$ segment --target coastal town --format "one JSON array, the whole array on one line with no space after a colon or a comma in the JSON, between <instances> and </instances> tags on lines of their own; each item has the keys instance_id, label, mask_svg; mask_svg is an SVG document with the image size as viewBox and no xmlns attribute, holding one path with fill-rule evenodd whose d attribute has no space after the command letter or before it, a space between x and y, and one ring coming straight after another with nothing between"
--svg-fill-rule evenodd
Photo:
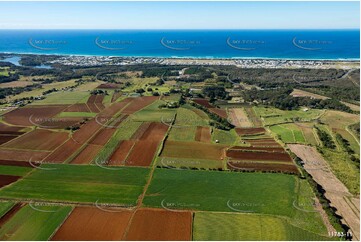
<instances>
[{"instance_id":1,"label":"coastal town","mask_svg":"<svg viewBox=\"0 0 361 242\"><path fill-rule=\"evenodd\" d=\"M292 68L329 69L331 68L340 69L350 69L359 68L359 62L351 60L298 60L276 59L239 59L231 58L233 59L195 58L166 58L144 57L123 57L101 56L78 56L71 55L67 56L61 56L58 58L49 62L49 64L59 64L73 66L87 66L110 65L123 65L146 64L178 65L196 65L209 66L214 65L237 66L241 68L267 68L271 69Z\"/></svg>"}]
</instances>

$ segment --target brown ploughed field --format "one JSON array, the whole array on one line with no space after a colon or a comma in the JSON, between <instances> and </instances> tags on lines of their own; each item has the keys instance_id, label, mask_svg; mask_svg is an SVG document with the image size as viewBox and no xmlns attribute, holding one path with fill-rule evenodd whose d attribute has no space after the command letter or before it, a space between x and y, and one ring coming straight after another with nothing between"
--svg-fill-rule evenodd
<instances>
[{"instance_id":1,"label":"brown ploughed field","mask_svg":"<svg viewBox=\"0 0 361 242\"><path fill-rule=\"evenodd\" d=\"M193 102L194 100L194 102L207 108L214 108L214 106L210 104L208 100L204 99L197 98L192 100Z\"/></svg>"},{"instance_id":2,"label":"brown ploughed field","mask_svg":"<svg viewBox=\"0 0 361 242\"><path fill-rule=\"evenodd\" d=\"M135 142L136 141L128 140L123 140L125 141L121 141L118 147L115 151L111 156L108 165L116 165L114 166L124 165L127 157Z\"/></svg>"},{"instance_id":3,"label":"brown ploughed field","mask_svg":"<svg viewBox=\"0 0 361 242\"><path fill-rule=\"evenodd\" d=\"M256 151L271 152L275 152L286 153L285 150L281 147L250 147L238 146L234 146L229 149L236 150L252 151Z\"/></svg>"},{"instance_id":4,"label":"brown ploughed field","mask_svg":"<svg viewBox=\"0 0 361 242\"><path fill-rule=\"evenodd\" d=\"M19 136L16 135L0 135L0 145L1 145L8 142L17 137Z\"/></svg>"},{"instance_id":5,"label":"brown ploughed field","mask_svg":"<svg viewBox=\"0 0 361 242\"><path fill-rule=\"evenodd\" d=\"M97 95L91 95L87 101L87 105L89 108L91 112L99 113L98 112L100 111L97 106L96 107L95 101L97 97Z\"/></svg>"},{"instance_id":6,"label":"brown ploughed field","mask_svg":"<svg viewBox=\"0 0 361 242\"><path fill-rule=\"evenodd\" d=\"M29 160L36 161L40 161L50 154L50 152L46 151L36 151L22 150L10 149L0 148L0 160L9 160L24 161L29 162Z\"/></svg>"},{"instance_id":7,"label":"brown ploughed field","mask_svg":"<svg viewBox=\"0 0 361 242\"><path fill-rule=\"evenodd\" d=\"M210 108L209 111L225 119L227 119L228 116L226 110L221 109L217 108Z\"/></svg>"},{"instance_id":8,"label":"brown ploughed field","mask_svg":"<svg viewBox=\"0 0 361 242\"><path fill-rule=\"evenodd\" d=\"M8 166L13 166L28 167L32 167L36 165L37 164L32 163L31 165L29 162L18 161L12 160L0 160L0 167L1 165Z\"/></svg>"},{"instance_id":9,"label":"brown ploughed field","mask_svg":"<svg viewBox=\"0 0 361 242\"><path fill-rule=\"evenodd\" d=\"M267 131L264 128L260 127L258 128L235 128L235 132L236 131L238 135L243 136L250 135L263 134Z\"/></svg>"},{"instance_id":10,"label":"brown ploughed field","mask_svg":"<svg viewBox=\"0 0 361 242\"><path fill-rule=\"evenodd\" d=\"M60 227L52 238L51 240L56 241L108 241L121 240L125 232L130 219L133 212L126 210L110 210L110 208L104 208L105 212L101 208L93 207L76 207L65 221Z\"/></svg>"},{"instance_id":11,"label":"brown ploughed field","mask_svg":"<svg viewBox=\"0 0 361 242\"><path fill-rule=\"evenodd\" d=\"M103 110L105 107L102 102L103 102L104 96L102 95L97 95L94 104L95 102L95 104L99 110Z\"/></svg>"},{"instance_id":12,"label":"brown ploughed field","mask_svg":"<svg viewBox=\"0 0 361 242\"><path fill-rule=\"evenodd\" d=\"M141 208L136 211L128 232L125 237L125 240L138 241L173 241L175 240L180 241L184 241L191 240L192 226L192 213L187 211L182 211L178 212L158 209L149 209Z\"/></svg>"},{"instance_id":13,"label":"brown ploughed field","mask_svg":"<svg viewBox=\"0 0 361 242\"><path fill-rule=\"evenodd\" d=\"M64 112L90 112L89 107L84 103L79 103L81 104L77 103L79 104L74 104L65 109Z\"/></svg>"},{"instance_id":14,"label":"brown ploughed field","mask_svg":"<svg viewBox=\"0 0 361 242\"><path fill-rule=\"evenodd\" d=\"M127 114L132 114L140 110L149 105L158 99L159 99L159 97L153 96L145 96L147 97L142 97L134 98L130 104L122 111L122 113Z\"/></svg>"},{"instance_id":15,"label":"brown ploughed field","mask_svg":"<svg viewBox=\"0 0 361 242\"><path fill-rule=\"evenodd\" d=\"M205 142L207 143L211 143L211 132L209 127L204 127L198 126L196 130L195 141Z\"/></svg>"},{"instance_id":16,"label":"brown ploughed field","mask_svg":"<svg viewBox=\"0 0 361 242\"><path fill-rule=\"evenodd\" d=\"M169 127L166 125L161 123L157 123L153 122L154 123L150 123L144 132L138 132L139 140L135 144L130 152L128 157L125 162L125 165L130 166L149 166L151 163L157 151L159 145L163 139ZM143 125L139 128L143 130L145 126Z\"/></svg>"},{"instance_id":17,"label":"brown ploughed field","mask_svg":"<svg viewBox=\"0 0 361 242\"><path fill-rule=\"evenodd\" d=\"M67 159L82 146L80 144L76 142L72 139L70 139L62 145L57 149L51 153L48 157L46 157L45 161L49 163L62 163Z\"/></svg>"},{"instance_id":18,"label":"brown ploughed field","mask_svg":"<svg viewBox=\"0 0 361 242\"><path fill-rule=\"evenodd\" d=\"M32 126L37 125L39 126L50 119L54 116L63 111L69 105L39 105L35 106L28 106L21 108L16 109L8 113L3 116L5 122L16 125L28 126Z\"/></svg>"},{"instance_id":19,"label":"brown ploughed field","mask_svg":"<svg viewBox=\"0 0 361 242\"><path fill-rule=\"evenodd\" d=\"M2 147L8 148L34 150L44 150L51 151L55 149L65 142L69 138L69 134L66 132L59 132L51 131L43 129L36 129L10 142Z\"/></svg>"},{"instance_id":20,"label":"brown ploughed field","mask_svg":"<svg viewBox=\"0 0 361 242\"><path fill-rule=\"evenodd\" d=\"M291 158L287 153L283 152L268 152L254 151L234 150L230 149L226 151L226 156L232 158L232 159L247 160L252 161L250 160L257 161L277 161L292 162Z\"/></svg>"},{"instance_id":21,"label":"brown ploughed field","mask_svg":"<svg viewBox=\"0 0 361 242\"><path fill-rule=\"evenodd\" d=\"M98 122L94 120L91 120L86 123L87 124L82 125L80 129L74 132L73 136L72 138L77 142L83 144L95 134L102 126Z\"/></svg>"},{"instance_id":22,"label":"brown ploughed field","mask_svg":"<svg viewBox=\"0 0 361 242\"><path fill-rule=\"evenodd\" d=\"M94 158L102 148L104 146L98 145L88 144L71 162L71 164L89 164Z\"/></svg>"},{"instance_id":23,"label":"brown ploughed field","mask_svg":"<svg viewBox=\"0 0 361 242\"><path fill-rule=\"evenodd\" d=\"M293 164L285 164L273 163L253 162L233 162L231 161L227 163L227 168L231 170L236 170L243 171L241 170L252 171L264 171L273 172L271 171L278 172L282 172L298 174L298 170L296 166Z\"/></svg>"},{"instance_id":24,"label":"brown ploughed field","mask_svg":"<svg viewBox=\"0 0 361 242\"><path fill-rule=\"evenodd\" d=\"M109 140L116 130L117 129L109 128L105 128L101 130L96 134L96 136L92 138L92 140L88 143L95 145L105 145Z\"/></svg>"},{"instance_id":25,"label":"brown ploughed field","mask_svg":"<svg viewBox=\"0 0 361 242\"><path fill-rule=\"evenodd\" d=\"M0 188L10 184L16 181L22 177L20 176L4 175L0 175Z\"/></svg>"}]
</instances>

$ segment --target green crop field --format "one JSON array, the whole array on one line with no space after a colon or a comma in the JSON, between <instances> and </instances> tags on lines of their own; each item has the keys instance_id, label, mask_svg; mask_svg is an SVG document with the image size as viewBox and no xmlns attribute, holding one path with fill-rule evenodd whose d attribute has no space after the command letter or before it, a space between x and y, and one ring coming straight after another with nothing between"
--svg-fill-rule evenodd
<instances>
[{"instance_id":1,"label":"green crop field","mask_svg":"<svg viewBox=\"0 0 361 242\"><path fill-rule=\"evenodd\" d=\"M184 168L192 168L203 169L207 170L208 169L214 169L223 168L224 166L223 161L217 160L196 159L177 158L159 157L158 157L156 162L157 166L167 167Z\"/></svg>"},{"instance_id":2,"label":"green crop field","mask_svg":"<svg viewBox=\"0 0 361 242\"><path fill-rule=\"evenodd\" d=\"M196 130L196 126L173 126L170 131L168 139L169 138L170 140L181 141L194 141L195 137Z\"/></svg>"},{"instance_id":3,"label":"green crop field","mask_svg":"<svg viewBox=\"0 0 361 242\"><path fill-rule=\"evenodd\" d=\"M13 207L15 203L14 202L10 202L0 201L0 218L5 214Z\"/></svg>"},{"instance_id":4,"label":"green crop field","mask_svg":"<svg viewBox=\"0 0 361 242\"><path fill-rule=\"evenodd\" d=\"M206 212L196 212L194 217L193 234L193 240L206 240L245 241L249 240L254 241L265 241L280 240L287 241L298 240L302 241L307 240L330 240L331 238L319 235L292 225L284 218L266 215L246 214L237 214Z\"/></svg>"},{"instance_id":5,"label":"green crop field","mask_svg":"<svg viewBox=\"0 0 361 242\"><path fill-rule=\"evenodd\" d=\"M177 110L177 117L175 121L175 125L178 126L207 126L208 124L208 116L204 112L189 105L184 105L184 106L178 109ZM193 111L197 109L198 114ZM205 116L201 115L204 114Z\"/></svg>"},{"instance_id":6,"label":"green crop field","mask_svg":"<svg viewBox=\"0 0 361 242\"><path fill-rule=\"evenodd\" d=\"M254 173L241 173L209 171L176 170L168 169L156 169L154 175L143 202L145 206L158 207L166 207L169 209L189 209L211 211L223 211L230 212L235 211L252 212L290 216L295 213L295 208L291 205L296 197L295 188L295 177L290 175L278 174Z\"/></svg>"},{"instance_id":7,"label":"green crop field","mask_svg":"<svg viewBox=\"0 0 361 242\"><path fill-rule=\"evenodd\" d=\"M109 203L130 206L134 206L142 190L148 176L149 170L145 168L135 168L125 167L114 169L106 169L106 167L75 165L51 164L53 165L43 165L34 172L20 180L0 190L0 197L7 198L24 199L28 200L32 199L54 201L84 202L93 204L97 201L100 203Z\"/></svg>"},{"instance_id":8,"label":"green crop field","mask_svg":"<svg viewBox=\"0 0 361 242\"><path fill-rule=\"evenodd\" d=\"M146 107L132 115L133 120L136 121L140 121L147 122L145 121L152 122L159 122L163 121L168 122L168 120L172 120L176 111L174 109L160 108L159 109L159 105L165 104L165 102L160 100L157 100L150 105Z\"/></svg>"},{"instance_id":9,"label":"green crop field","mask_svg":"<svg viewBox=\"0 0 361 242\"><path fill-rule=\"evenodd\" d=\"M239 140L239 138L237 134L234 129L233 129L229 131L221 130L214 128L212 134L212 140L215 144L217 139L218 141L218 143L222 144L233 145L237 144Z\"/></svg>"},{"instance_id":10,"label":"green crop field","mask_svg":"<svg viewBox=\"0 0 361 242\"><path fill-rule=\"evenodd\" d=\"M26 167L14 166L10 166L0 165L0 174L3 175L21 176L23 176L30 172L33 169L30 167Z\"/></svg>"},{"instance_id":11,"label":"green crop field","mask_svg":"<svg viewBox=\"0 0 361 242\"><path fill-rule=\"evenodd\" d=\"M299 121L310 121L314 120L324 113L324 110L314 109L309 109L308 111L298 110L290 110L292 111L285 110L281 110L276 108L270 107L256 106L258 107L254 107L254 109L257 115L261 117L264 121L265 125L271 125L290 122Z\"/></svg>"},{"instance_id":12,"label":"green crop field","mask_svg":"<svg viewBox=\"0 0 361 242\"><path fill-rule=\"evenodd\" d=\"M62 112L56 116L60 118L65 117L90 117L88 118L94 117L98 114L97 113L87 112Z\"/></svg>"},{"instance_id":13,"label":"green crop field","mask_svg":"<svg viewBox=\"0 0 361 242\"><path fill-rule=\"evenodd\" d=\"M72 209L70 206L36 206L32 204L31 205L27 205L19 210L15 215L0 228L0 240L16 240L20 241L24 240L31 241L42 241L50 239L53 233L63 222Z\"/></svg>"},{"instance_id":14,"label":"green crop field","mask_svg":"<svg viewBox=\"0 0 361 242\"><path fill-rule=\"evenodd\" d=\"M86 103L90 95L90 92L70 91L59 91L46 95L45 99L37 101L33 103L34 105L55 104L69 104L82 103Z\"/></svg>"},{"instance_id":15,"label":"green crop field","mask_svg":"<svg viewBox=\"0 0 361 242\"><path fill-rule=\"evenodd\" d=\"M303 134L301 129L300 129L294 124L283 124L281 125L275 125L270 127L271 131L278 135L281 140L285 143L304 143L306 142Z\"/></svg>"}]
</instances>

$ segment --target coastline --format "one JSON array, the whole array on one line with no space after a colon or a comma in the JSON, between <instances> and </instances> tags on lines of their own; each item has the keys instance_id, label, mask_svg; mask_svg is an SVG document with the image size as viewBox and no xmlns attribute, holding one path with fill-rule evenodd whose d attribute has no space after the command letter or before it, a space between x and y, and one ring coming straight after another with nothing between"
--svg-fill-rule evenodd
<instances>
[{"instance_id":1,"label":"coastline","mask_svg":"<svg viewBox=\"0 0 361 242\"><path fill-rule=\"evenodd\" d=\"M316 58L310 59L304 58L283 58L261 57L225 57L203 56L198 56L200 57L194 56L138 56L134 55L130 56L122 55L106 55L98 54L100 55L90 54L75 54L53 53L49 54L45 53L27 52L0 52L0 55L32 55L47 56L70 57L101 57L129 59L139 58L148 59L169 59L192 60L254 60L287 61L311 61L334 62L360 62L360 58L342 58L332 59Z\"/></svg>"}]
</instances>

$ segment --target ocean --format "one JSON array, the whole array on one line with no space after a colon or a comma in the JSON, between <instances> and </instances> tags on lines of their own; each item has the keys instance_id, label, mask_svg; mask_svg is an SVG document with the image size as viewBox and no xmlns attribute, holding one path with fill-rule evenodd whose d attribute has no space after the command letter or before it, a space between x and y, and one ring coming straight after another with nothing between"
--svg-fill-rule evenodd
<instances>
[{"instance_id":1,"label":"ocean","mask_svg":"<svg viewBox=\"0 0 361 242\"><path fill-rule=\"evenodd\" d=\"M108 56L138 57L189 58L251 58L268 59L337 60L360 60L360 30L354 30L0 30L0 53L56 54L63 55L85 55Z\"/></svg>"}]
</instances>

